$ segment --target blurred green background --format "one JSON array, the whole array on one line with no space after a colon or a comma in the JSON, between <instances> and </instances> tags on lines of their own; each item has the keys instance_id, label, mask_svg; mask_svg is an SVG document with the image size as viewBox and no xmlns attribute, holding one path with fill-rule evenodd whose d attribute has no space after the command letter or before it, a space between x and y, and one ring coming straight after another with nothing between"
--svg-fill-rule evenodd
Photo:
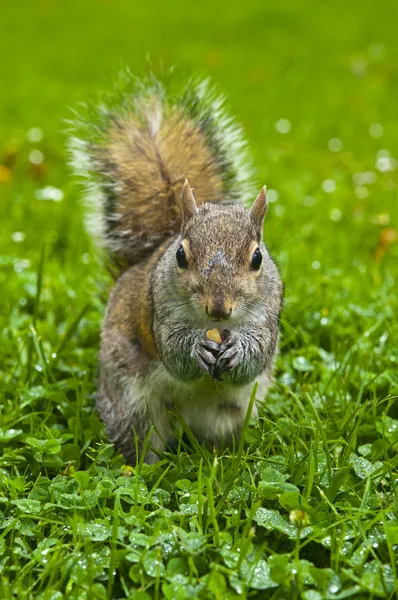
<instances>
[{"instance_id":1,"label":"blurred green background","mask_svg":"<svg viewBox=\"0 0 398 600\"><path fill-rule=\"evenodd\" d=\"M299 268L306 270L301 257L282 255L293 244L305 252L310 263L321 258L331 264L347 265L365 247L370 255L378 248L380 230L371 223L378 219L377 214L386 212L382 225L396 218L397 208L395 161L387 158L397 154L398 124L396 111L398 38L396 32L398 8L386 0L375 2L295 2L284 0L277 4L264 1L179 3L90 0L64 2L3 0L0 24L0 159L11 172L3 170L0 185L1 248L34 261L42 240L60 244L64 253L57 258L79 257L86 242L74 213L76 190L66 166L64 123L77 103L89 100L98 89L108 88L121 67L128 65L134 73L141 74L150 60L155 73L176 64L180 78L197 72L210 75L228 98L230 107L247 131L258 171L258 182L276 191L271 200L279 198L270 212L268 239L272 250L285 261L290 283ZM41 202L34 196L34 189L53 185L64 193L63 203ZM25 235L23 243L9 243L12 232L21 230ZM324 257L324 237L333 245L332 255ZM35 130L29 135L31 128L41 129L42 139L35 141ZM382 170L375 168L378 157ZM36 148L43 154L31 155Z\"/></svg>"},{"instance_id":2,"label":"blurred green background","mask_svg":"<svg viewBox=\"0 0 398 600\"><path fill-rule=\"evenodd\" d=\"M265 226L265 239L280 268L286 288L276 383L267 400L262 419L248 433L249 448L235 470L234 456L220 459L222 482L213 488L220 531L233 534L237 549L255 547L251 568L264 572L264 558L271 554L281 585L272 598L293 598L296 570L287 571L286 553L295 550L285 531L291 527L286 508L255 483L265 462L283 470L317 512L310 545L304 539L300 556L316 565L317 589L300 596L305 600L336 597L323 594L329 575L340 597L393 597L398 582L393 546L397 541L396 503L398 356L397 349L398 167L398 4L388 1L245 0L185 2L2 0L0 8L0 359L0 556L0 597L58 599L66 586L70 598L115 598L113 574L117 570L115 588L121 598L120 576L153 590L153 554L149 553L145 577L127 563L115 543L108 544L109 522L116 533L119 516L115 502L127 473L108 445L93 405L100 327L111 279L96 258L84 229L79 200L81 191L67 164L65 121L99 90L110 88L120 69L127 66L138 76L151 65L156 74L176 64L176 78L182 82L194 73L211 76L247 133L257 171L258 186L268 184L270 204ZM176 521L189 536L194 525L175 479L197 487L199 456L189 452L141 470L150 495L140 500L141 527L171 532ZM200 577L223 563L222 553L209 525L204 553L198 558ZM169 510L148 525L149 497L158 485L174 495ZM253 513L259 505L270 506L279 519L274 532L268 523L252 541ZM239 505L223 495L229 480L248 500ZM124 544L136 522L121 513L120 541ZM233 589L252 589L251 576L229 571L242 579ZM213 597L227 597L221 571L215 574L222 584ZM93 550L100 552L104 562L96 566ZM105 537L96 537L99 524L105 527ZM68 503L57 496L64 485ZM83 510L68 513L73 501ZM328 462L333 479L324 474Z\"/></svg>"}]
</instances>

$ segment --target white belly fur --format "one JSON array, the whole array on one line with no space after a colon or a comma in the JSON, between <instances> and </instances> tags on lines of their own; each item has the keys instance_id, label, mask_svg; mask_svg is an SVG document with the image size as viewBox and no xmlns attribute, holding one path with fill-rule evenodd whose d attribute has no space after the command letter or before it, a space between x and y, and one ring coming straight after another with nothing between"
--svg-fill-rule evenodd
<instances>
[{"instance_id":1,"label":"white belly fur","mask_svg":"<svg viewBox=\"0 0 398 600\"><path fill-rule=\"evenodd\" d=\"M215 380L206 375L199 379L188 383L175 380L160 362L149 378L132 380L131 400L139 404L143 412L149 412L155 429L159 435L153 435L153 443L158 449L162 447L161 439L166 440L170 437L171 432L167 407L175 405L181 413L184 420L199 439L204 439L216 442L220 437L225 438L238 431L244 421L255 382L242 386L236 386L220 381ZM256 396L256 403L264 401L270 382L269 376L264 372L257 379L258 385ZM252 410L252 417L257 417L257 407L255 403Z\"/></svg>"}]
</instances>

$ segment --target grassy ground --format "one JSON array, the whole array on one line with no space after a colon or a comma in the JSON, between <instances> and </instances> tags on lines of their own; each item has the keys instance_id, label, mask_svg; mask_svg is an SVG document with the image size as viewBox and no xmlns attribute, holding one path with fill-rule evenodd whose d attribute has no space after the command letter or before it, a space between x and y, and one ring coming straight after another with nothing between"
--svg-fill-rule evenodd
<instances>
[{"instance_id":1,"label":"grassy ground","mask_svg":"<svg viewBox=\"0 0 398 600\"><path fill-rule=\"evenodd\" d=\"M59 3L4 0L0 24L0 162L0 330L3 338L0 347L0 597L21 599L186 598L245 598L302 599L393 598L398 585L397 454L398 444L397 193L398 123L395 112L398 87L397 7L384 0L377 2L261 2L144 3L96 1ZM139 74L149 53L155 66L177 62L182 72L208 72L229 96L230 105L248 131L261 183L267 182L272 202L266 225L266 240L280 266L287 288L277 380L258 423L250 425L236 452L216 456L193 443L152 466L141 465L131 472L107 442L92 404L99 332L109 280L96 262L83 228L77 190L66 165L62 120L77 101L84 101L125 63Z\"/></svg>"}]
</instances>

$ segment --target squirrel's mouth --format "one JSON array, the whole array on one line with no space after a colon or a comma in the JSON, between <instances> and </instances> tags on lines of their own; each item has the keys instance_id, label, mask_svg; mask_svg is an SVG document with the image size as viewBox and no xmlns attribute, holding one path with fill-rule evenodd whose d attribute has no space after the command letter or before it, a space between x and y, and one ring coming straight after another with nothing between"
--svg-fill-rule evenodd
<instances>
[{"instance_id":1,"label":"squirrel's mouth","mask_svg":"<svg viewBox=\"0 0 398 600\"><path fill-rule=\"evenodd\" d=\"M231 316L233 311L232 303L226 302L217 304L212 303L206 304L205 308L206 314L210 317L212 321L219 322L228 320Z\"/></svg>"},{"instance_id":2,"label":"squirrel's mouth","mask_svg":"<svg viewBox=\"0 0 398 600\"><path fill-rule=\"evenodd\" d=\"M240 304L236 301L232 302L228 300L220 301L216 302L208 297L202 297L198 298L195 298L195 322L201 327L206 327L207 330L212 328L223 329L226 327L230 328L236 325L239 320L241 315Z\"/></svg>"},{"instance_id":3,"label":"squirrel's mouth","mask_svg":"<svg viewBox=\"0 0 398 600\"><path fill-rule=\"evenodd\" d=\"M230 319L229 315L228 317L222 318L212 318L210 322L209 323L210 325L215 324L223 323L229 321Z\"/></svg>"}]
</instances>

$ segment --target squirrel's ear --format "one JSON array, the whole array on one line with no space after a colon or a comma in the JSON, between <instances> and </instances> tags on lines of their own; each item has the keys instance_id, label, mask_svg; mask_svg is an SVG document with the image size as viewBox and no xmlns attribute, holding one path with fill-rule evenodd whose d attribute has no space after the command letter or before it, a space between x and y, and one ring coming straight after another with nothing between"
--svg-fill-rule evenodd
<instances>
[{"instance_id":1,"label":"squirrel's ear","mask_svg":"<svg viewBox=\"0 0 398 600\"><path fill-rule=\"evenodd\" d=\"M263 224L266 213L267 213L268 203L266 192L266 186L263 186L251 208L250 213L250 218L256 230L258 240L262 240L263 230Z\"/></svg>"},{"instance_id":2,"label":"squirrel's ear","mask_svg":"<svg viewBox=\"0 0 398 600\"><path fill-rule=\"evenodd\" d=\"M182 229L185 226L189 219L195 215L198 211L195 199L191 188L189 184L188 179L185 179L184 185L182 190L181 201Z\"/></svg>"}]
</instances>

